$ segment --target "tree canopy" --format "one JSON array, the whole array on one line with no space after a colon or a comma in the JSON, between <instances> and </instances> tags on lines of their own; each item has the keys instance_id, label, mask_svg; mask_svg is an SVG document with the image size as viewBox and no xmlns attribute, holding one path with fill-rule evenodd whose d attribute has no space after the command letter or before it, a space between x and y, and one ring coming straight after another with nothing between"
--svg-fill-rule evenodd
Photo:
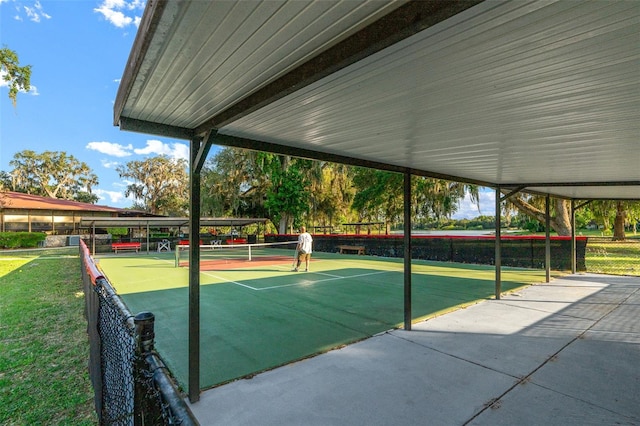
<instances>
[{"instance_id":1,"label":"tree canopy","mask_svg":"<svg viewBox=\"0 0 640 426\"><path fill-rule=\"evenodd\" d=\"M402 218L403 206L403 176L399 174L332 163L224 147L215 157L208 161L203 169L201 203L203 213L221 215L233 215L242 214L269 218L281 233L290 232L293 227L303 224L332 227L345 222L380 221L387 223L387 229ZM468 193L477 201L477 188L443 180L418 177L412 178L414 213L417 217L435 216L448 217L457 210L459 201Z\"/></svg>"},{"instance_id":2,"label":"tree canopy","mask_svg":"<svg viewBox=\"0 0 640 426\"><path fill-rule=\"evenodd\" d=\"M2 177L3 185L14 191L48 197L92 203L97 201L98 197L92 193L92 188L98 184L98 178L87 164L70 155L63 151L47 151L40 153L30 150L24 150L15 154L9 164L14 168L8 173L3 172Z\"/></svg>"},{"instance_id":3,"label":"tree canopy","mask_svg":"<svg viewBox=\"0 0 640 426\"><path fill-rule=\"evenodd\" d=\"M132 196L143 206L145 210L153 214L181 216L187 212L188 206L188 185L187 162L183 159L171 159L165 156L158 156L139 161L131 161L116 168L121 178L129 178L134 181L127 185L125 196Z\"/></svg>"},{"instance_id":4,"label":"tree canopy","mask_svg":"<svg viewBox=\"0 0 640 426\"><path fill-rule=\"evenodd\" d=\"M31 70L31 65L20 66L18 56L16 52L6 47L0 48L0 73L4 81L8 83L9 87L9 96L15 108L17 101L17 95L20 90L28 91L30 90Z\"/></svg>"}]
</instances>

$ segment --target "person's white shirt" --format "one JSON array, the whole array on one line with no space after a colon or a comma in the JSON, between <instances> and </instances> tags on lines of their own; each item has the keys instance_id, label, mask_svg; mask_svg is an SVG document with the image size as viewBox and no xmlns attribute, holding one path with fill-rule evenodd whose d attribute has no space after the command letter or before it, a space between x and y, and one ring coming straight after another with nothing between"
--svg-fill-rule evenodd
<instances>
[{"instance_id":1,"label":"person's white shirt","mask_svg":"<svg viewBox=\"0 0 640 426\"><path fill-rule=\"evenodd\" d=\"M305 253L311 253L312 251L312 239L311 235L307 232L304 232L299 235L298 242L298 249Z\"/></svg>"}]
</instances>

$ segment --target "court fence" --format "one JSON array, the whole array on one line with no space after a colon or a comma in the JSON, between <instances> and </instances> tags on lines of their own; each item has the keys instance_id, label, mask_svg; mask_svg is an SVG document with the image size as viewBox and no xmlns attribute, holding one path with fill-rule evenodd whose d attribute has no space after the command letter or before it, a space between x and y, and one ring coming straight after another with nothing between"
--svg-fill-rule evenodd
<instances>
[{"instance_id":1,"label":"court fence","mask_svg":"<svg viewBox=\"0 0 640 426\"><path fill-rule=\"evenodd\" d=\"M412 259L491 265L495 264L495 236L412 236ZM404 243L402 235L314 235L313 251L337 253L342 245L362 247L366 255L400 258L404 257ZM504 266L544 269L546 256L546 242L544 236L505 236L501 237L501 261ZM571 238L554 236L550 238L551 261L551 270L572 270ZM586 237L576 237L576 245L577 271L586 271L585 258ZM266 234L265 242L285 241L295 239L296 235L284 235Z\"/></svg>"},{"instance_id":2,"label":"court fence","mask_svg":"<svg viewBox=\"0 0 640 426\"><path fill-rule=\"evenodd\" d=\"M81 267L85 298L85 314L88 324L88 333L90 345L89 372L94 390L94 404L101 425L194 425L198 424L182 398L159 355L154 349L154 315L149 312L142 312L134 316L126 307L109 282L98 270L85 243L81 241L80 246Z\"/></svg>"},{"instance_id":3,"label":"court fence","mask_svg":"<svg viewBox=\"0 0 640 426\"><path fill-rule=\"evenodd\" d=\"M615 275L619 275L640 276L640 239L636 238L632 238L622 241L614 241L610 238L590 237L586 249L586 266L588 272Z\"/></svg>"}]
</instances>

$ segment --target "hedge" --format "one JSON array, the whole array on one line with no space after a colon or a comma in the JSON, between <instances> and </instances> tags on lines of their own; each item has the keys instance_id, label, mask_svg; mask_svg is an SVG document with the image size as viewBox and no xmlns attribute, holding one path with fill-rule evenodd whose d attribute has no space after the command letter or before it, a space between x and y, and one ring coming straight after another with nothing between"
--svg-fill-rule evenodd
<instances>
[{"instance_id":1,"label":"hedge","mask_svg":"<svg viewBox=\"0 0 640 426\"><path fill-rule=\"evenodd\" d=\"M38 243L45 241L46 237L46 233L36 232L0 232L0 248L6 249L11 248L31 248L38 247Z\"/></svg>"}]
</instances>

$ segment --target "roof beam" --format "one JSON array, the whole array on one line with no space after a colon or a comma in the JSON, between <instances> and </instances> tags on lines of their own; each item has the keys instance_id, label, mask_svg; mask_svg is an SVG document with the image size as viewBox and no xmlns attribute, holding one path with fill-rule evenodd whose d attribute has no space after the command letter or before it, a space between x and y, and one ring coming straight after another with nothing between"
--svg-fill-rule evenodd
<instances>
[{"instance_id":1,"label":"roof beam","mask_svg":"<svg viewBox=\"0 0 640 426\"><path fill-rule=\"evenodd\" d=\"M432 0L430 1L411 1L403 5L334 46L325 51L254 93L246 97L203 123L195 129L196 134L203 134L213 128L221 128L265 106L375 53L455 15L484 0Z\"/></svg>"},{"instance_id":2,"label":"roof beam","mask_svg":"<svg viewBox=\"0 0 640 426\"><path fill-rule=\"evenodd\" d=\"M486 186L491 187L496 185L494 183L466 179L459 176L455 176L437 173L369 160L308 149L283 145L218 133L212 143L218 145L272 153L276 154L330 162L376 169L399 173L409 173L413 175L459 182L482 186Z\"/></svg>"},{"instance_id":3,"label":"roof beam","mask_svg":"<svg viewBox=\"0 0 640 426\"><path fill-rule=\"evenodd\" d=\"M119 121L119 126L121 130L131 131L136 132L180 139L190 140L194 138L194 133L192 129L190 129L152 122L134 119L122 116Z\"/></svg>"}]
</instances>

